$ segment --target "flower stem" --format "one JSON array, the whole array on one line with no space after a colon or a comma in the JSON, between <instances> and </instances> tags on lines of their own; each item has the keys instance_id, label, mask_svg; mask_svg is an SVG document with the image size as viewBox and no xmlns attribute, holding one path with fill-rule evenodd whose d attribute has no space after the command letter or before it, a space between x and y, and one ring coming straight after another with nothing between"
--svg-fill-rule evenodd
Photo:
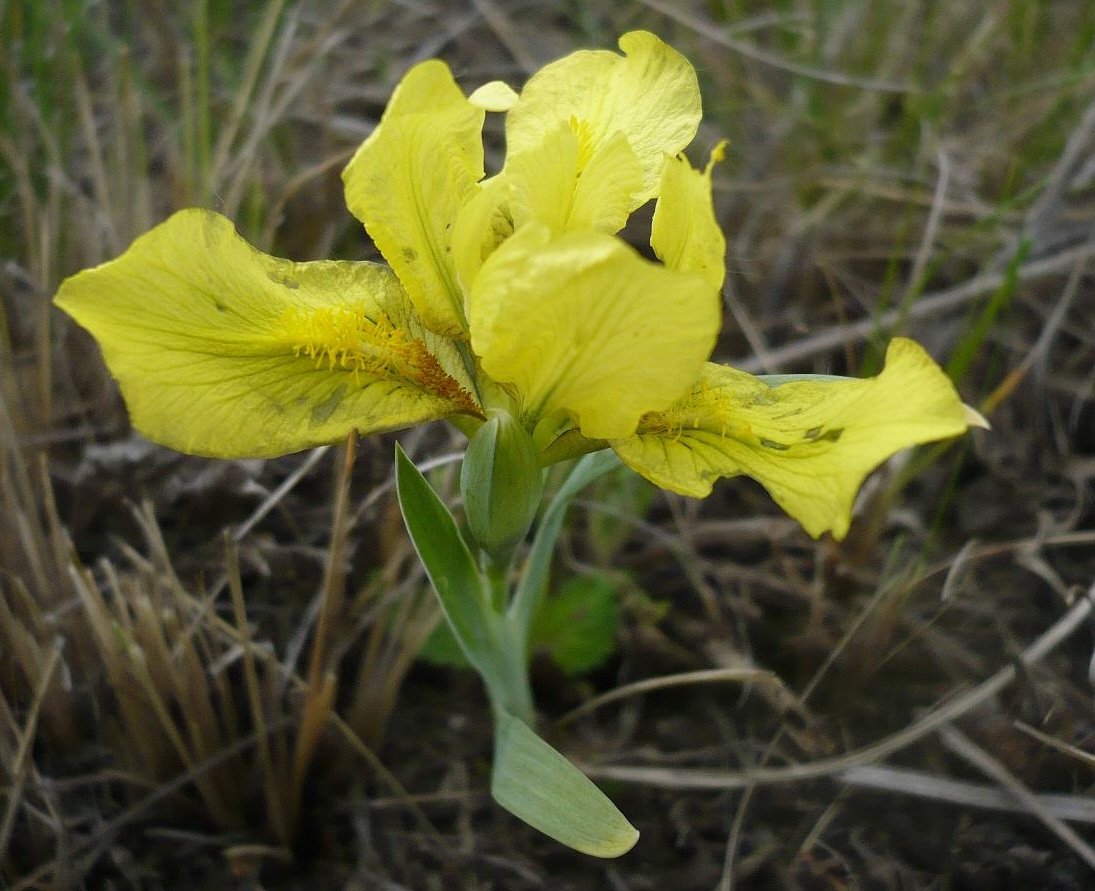
<instances>
[{"instance_id":1,"label":"flower stem","mask_svg":"<svg viewBox=\"0 0 1095 891\"><path fill-rule=\"evenodd\" d=\"M497 656L501 670L496 677L488 681L488 688L497 720L499 710L518 718L530 727L535 727L535 710L531 687L527 649L527 633L513 634L506 616L511 598L509 566L491 561L488 556L484 561L484 574L489 582L492 606L502 633L496 638Z\"/></svg>"}]
</instances>

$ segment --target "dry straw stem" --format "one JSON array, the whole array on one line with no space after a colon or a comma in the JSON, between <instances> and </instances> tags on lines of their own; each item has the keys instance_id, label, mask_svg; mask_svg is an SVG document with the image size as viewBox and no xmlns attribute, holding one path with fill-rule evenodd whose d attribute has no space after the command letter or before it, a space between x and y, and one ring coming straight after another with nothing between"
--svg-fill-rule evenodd
<instances>
[{"instance_id":1,"label":"dry straw stem","mask_svg":"<svg viewBox=\"0 0 1095 891\"><path fill-rule=\"evenodd\" d=\"M602 707L617 701L651 692L683 686L711 683L742 683L748 685L761 685L774 687L780 693L789 698L793 695L773 672L756 669L720 668L694 671L646 679L621 686L591 699L556 720L557 726L563 726Z\"/></svg>"},{"instance_id":2,"label":"dry straw stem","mask_svg":"<svg viewBox=\"0 0 1095 891\"><path fill-rule=\"evenodd\" d=\"M542 60L529 49L525 41L521 39L511 18L492 0L472 0L473 5L496 36L500 44L504 46L525 74L530 74L539 67Z\"/></svg>"},{"instance_id":3,"label":"dry straw stem","mask_svg":"<svg viewBox=\"0 0 1095 891\"><path fill-rule=\"evenodd\" d=\"M295 814L286 814L285 803L299 801L299 794L286 795L283 780L288 774L283 747L278 746L276 759L271 744L267 708L268 696L264 696L257 670L251 634L247 619L236 541L232 535L225 533L224 538L226 565L235 623L242 646L245 682L252 720L256 733L260 766L263 773L263 788L268 812L275 831L282 843L287 846L292 842ZM267 695L272 687L267 685Z\"/></svg>"},{"instance_id":4,"label":"dry straw stem","mask_svg":"<svg viewBox=\"0 0 1095 891\"><path fill-rule=\"evenodd\" d=\"M71 577L89 624L110 687L115 693L121 720L114 739L120 755L145 777L165 778L173 774L178 763L189 771L206 762L237 736L235 704L225 681L209 675L204 668L217 654L205 628L190 629L186 613L181 613L182 587L159 567L132 552L128 555L138 568L136 579L120 576L109 562L101 560L100 567L111 592L106 597L90 571L73 565ZM196 774L196 786L212 818L222 826L240 825L238 770L227 769L214 776L204 771Z\"/></svg>"},{"instance_id":5,"label":"dry straw stem","mask_svg":"<svg viewBox=\"0 0 1095 891\"><path fill-rule=\"evenodd\" d=\"M997 760L971 741L954 726L947 725L940 729L940 736L946 747L992 779L1020 805L1023 811L1035 817L1070 847L1090 868L1095 869L1095 851L1085 842L1057 815Z\"/></svg>"},{"instance_id":6,"label":"dry straw stem","mask_svg":"<svg viewBox=\"0 0 1095 891\"><path fill-rule=\"evenodd\" d=\"M1091 753L1046 734L1020 721L1015 721L1013 727L1048 746L1068 755L1086 766L1095 768L1095 754Z\"/></svg>"},{"instance_id":7,"label":"dry straw stem","mask_svg":"<svg viewBox=\"0 0 1095 891\"><path fill-rule=\"evenodd\" d=\"M1020 798L997 786L951 780L921 771L876 765L864 765L844 770L839 777L842 783L852 786L913 796L954 805L1016 813L1033 813L1032 808ZM1029 793L1044 812L1059 820L1095 825L1095 802L1088 795L1040 794Z\"/></svg>"},{"instance_id":8,"label":"dry straw stem","mask_svg":"<svg viewBox=\"0 0 1095 891\"><path fill-rule=\"evenodd\" d=\"M102 666L119 707L120 724L114 737L119 756L155 786L151 793L108 821L96 833L81 840L69 856L84 869L97 861L120 830L146 815L151 807L192 785L198 789L211 816L223 825L242 825L236 812L241 791L233 787L248 774L240 759L252 746L259 746L272 825L287 836L294 831L292 806L299 801L299 788L286 787L293 777L287 755L278 755L277 738L299 720L292 715L266 717L276 706L269 698L287 672L267 648L255 648L238 612L235 625L218 617L208 601L191 596L175 576L149 507L135 513L149 541L151 560L125 548L137 571L133 577L123 576L106 560L98 566L111 592L106 596L90 571L73 563L69 571L83 609L70 615L84 617L96 650L93 660ZM313 728L311 742L329 726L407 806L408 810L443 849L441 838L401 785L341 718L327 710L323 722ZM233 661L241 653L245 660L245 687L257 732L242 736L235 720L247 707L237 701L224 673L207 671L206 667ZM55 862L29 875L16 888L31 887L60 866ZM310 688L306 681L290 673L289 682L306 697ZM238 611L239 593L230 562L228 575ZM261 658L267 681L258 678L257 665ZM44 683L54 678L53 670L43 672ZM257 658L247 668L247 654ZM182 763L182 774L173 766Z\"/></svg>"},{"instance_id":9,"label":"dry straw stem","mask_svg":"<svg viewBox=\"0 0 1095 891\"><path fill-rule=\"evenodd\" d=\"M36 732L40 711L48 689L60 662L60 648L54 647L34 692L14 757L7 765L8 780L7 803L0 825L0 863L4 862L16 816L31 763L29 757ZM5 712L9 711L5 702Z\"/></svg>"},{"instance_id":10,"label":"dry straw stem","mask_svg":"<svg viewBox=\"0 0 1095 891\"><path fill-rule=\"evenodd\" d=\"M842 771L878 761L957 720L998 694L1019 676L1015 666L1006 666L971 690L929 712L903 730L867 747L839 756L785 767L736 772L694 769L678 769L617 765L584 765L583 769L592 777L676 789L736 789L769 784L795 782L826 777L839 777ZM1026 668L1035 665L1073 634L1091 614L1095 588L1094 583L1086 596L1080 599L1050 628L1021 654L1019 661Z\"/></svg>"},{"instance_id":11,"label":"dry straw stem","mask_svg":"<svg viewBox=\"0 0 1095 891\"><path fill-rule=\"evenodd\" d=\"M314 632L306 682L306 692L292 766L292 799L290 813L293 822L298 812L306 775L319 741L333 710L337 681L336 666L331 663L328 652L332 623L340 619L344 599L348 538L351 528L349 501L356 442L356 434L352 430L345 445L341 472L338 478L334 502L331 540L320 595L319 613Z\"/></svg>"},{"instance_id":12,"label":"dry straw stem","mask_svg":"<svg viewBox=\"0 0 1095 891\"><path fill-rule=\"evenodd\" d=\"M890 309L877 316L826 329L799 339L783 347L766 350L763 363L756 357L743 357L733 362L735 366L754 373L785 368L793 363L827 353L853 342L866 340L880 330L888 330L900 323L933 318L960 308L977 299L1000 288L1008 279L1007 271L986 271L959 285L923 294L910 307ZM1064 248L1048 256L1021 264L1014 272L1019 282L1028 283L1059 276L1095 258L1095 244L1086 243Z\"/></svg>"},{"instance_id":13,"label":"dry straw stem","mask_svg":"<svg viewBox=\"0 0 1095 891\"><path fill-rule=\"evenodd\" d=\"M188 786L197 782L200 776L216 770L229 761L239 757L256 744L256 736L252 734L238 739L205 762L155 786L147 795L97 827L94 832L70 842L63 859L59 858L44 864L12 885L10 891L25 891L42 888L57 874L64 870L81 876L111 848L120 832L147 814L156 805L180 793ZM271 731L278 731L285 725L281 722L270 727Z\"/></svg>"},{"instance_id":14,"label":"dry straw stem","mask_svg":"<svg viewBox=\"0 0 1095 891\"><path fill-rule=\"evenodd\" d=\"M441 618L440 610L422 574L405 570L406 564L416 556L406 540L401 538L398 547L389 556L378 578L361 590L351 611L359 616L357 624L367 626L362 656L357 667L352 699L343 713L347 722L364 742L377 747L386 737L389 720L396 707L402 681L416 660L421 649Z\"/></svg>"},{"instance_id":15,"label":"dry straw stem","mask_svg":"<svg viewBox=\"0 0 1095 891\"><path fill-rule=\"evenodd\" d=\"M716 27L714 23L690 14L667 0L639 0L642 4L672 20L684 25L698 34L744 57L781 71L801 76L814 81L844 86L856 87L866 91L884 93L916 93L917 88L909 84L851 76L835 70L824 69L796 62L732 37L724 29Z\"/></svg>"},{"instance_id":16,"label":"dry straw stem","mask_svg":"<svg viewBox=\"0 0 1095 891\"><path fill-rule=\"evenodd\" d=\"M1011 273L1006 268L1021 249L1037 258L1021 263L1014 272L1017 282L1026 284L1067 273L1071 274L1064 298L1055 302L1053 311L1038 340L1015 372L1003 399L1033 364L1044 371L1052 342L1073 305L1080 277L1095 256L1095 237L1088 233L1082 242L1061 245L1060 231L1072 228L1062 224L1069 210L1064 200L1066 188L1084 171L1095 130L1095 100L1082 113L1038 196L983 271L965 283L929 293L921 293L925 273L938 248L940 226L947 212L967 210L949 203L947 193L952 168L948 153L940 146L936 153L939 175L919 247L906 280L905 293L896 307L863 319L806 336L773 351L755 334L749 339L754 355L735 360L735 365L749 371L775 372L792 364L868 338L882 331L899 330L912 321L931 319L959 309L1006 284ZM832 195L841 195L850 184L843 184ZM660 0L642 0L660 8ZM981 208L982 217L992 209ZM750 320L748 330L756 329ZM746 315L740 308L736 316Z\"/></svg>"}]
</instances>

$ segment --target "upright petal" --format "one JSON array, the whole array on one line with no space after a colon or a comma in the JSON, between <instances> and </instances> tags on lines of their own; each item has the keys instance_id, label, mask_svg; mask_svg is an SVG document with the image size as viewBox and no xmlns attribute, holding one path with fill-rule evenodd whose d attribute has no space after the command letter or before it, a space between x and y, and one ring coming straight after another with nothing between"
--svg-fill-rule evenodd
<instances>
[{"instance_id":1,"label":"upright petal","mask_svg":"<svg viewBox=\"0 0 1095 891\"><path fill-rule=\"evenodd\" d=\"M442 61L430 60L413 67L398 85L379 124L355 154L343 173L347 205L367 230L406 289L424 322L432 330L451 338L466 338L467 325L463 298L456 279L451 248L451 227L460 208L475 194L484 171L482 140L483 108L469 102Z\"/></svg>"},{"instance_id":2,"label":"upright petal","mask_svg":"<svg viewBox=\"0 0 1095 891\"><path fill-rule=\"evenodd\" d=\"M583 158L580 136L565 122L549 133L536 149L516 155L507 165L501 176L509 182L509 205L515 227L533 220L545 224L557 235L567 231L597 231L613 234L623 227L634 204L633 197L643 189L643 172L638 159L623 134L618 132L604 139L589 158Z\"/></svg>"},{"instance_id":3,"label":"upright petal","mask_svg":"<svg viewBox=\"0 0 1095 891\"><path fill-rule=\"evenodd\" d=\"M461 412L478 413L454 346L423 328L392 271L378 264L338 262L295 263L259 253L236 233L230 221L208 210L182 211L140 238L121 257L64 281L55 302L98 338L108 366L118 380L136 428L155 441L188 453L225 457L279 455L343 438L354 427L364 433L395 429Z\"/></svg>"},{"instance_id":4,"label":"upright petal","mask_svg":"<svg viewBox=\"0 0 1095 891\"><path fill-rule=\"evenodd\" d=\"M531 224L519 230L487 260L474 282L471 298L472 346L488 376L511 386L522 404L522 420L531 424L561 411L575 420L586 438L601 439L631 435L644 413L663 410L689 390L714 344L720 321L718 294L701 277L675 272L645 260L618 238L598 233L572 233L553 240L547 227Z\"/></svg>"},{"instance_id":5,"label":"upright petal","mask_svg":"<svg viewBox=\"0 0 1095 891\"><path fill-rule=\"evenodd\" d=\"M568 231L594 231L614 233L623 227L633 207L633 197L641 191L643 173L638 160L623 134L618 132L602 142L591 158L583 158L579 137L568 123L561 123L534 149L510 158L503 172L482 183L480 191L461 210L453 229L453 250L459 282L467 290L485 259L518 228L530 222L544 224L556 236Z\"/></svg>"},{"instance_id":6,"label":"upright petal","mask_svg":"<svg viewBox=\"0 0 1095 891\"><path fill-rule=\"evenodd\" d=\"M495 176L484 181L478 193L465 204L458 215L453 227L452 247L458 281L465 294L470 293L472 284L485 260L507 239L514 233L515 225L509 202L511 192L509 179L501 176Z\"/></svg>"},{"instance_id":7,"label":"upright petal","mask_svg":"<svg viewBox=\"0 0 1095 891\"><path fill-rule=\"evenodd\" d=\"M866 379L797 380L775 386L732 368L708 364L692 393L667 411L645 417L636 436L611 443L624 462L662 488L697 497L706 497L717 478L746 474L760 482L782 508L815 537L829 530L841 539L849 528L854 498L864 478L889 456L906 447L958 435L966 430L971 420L949 379L920 346L907 339L895 339L888 349L885 368L878 377Z\"/></svg>"},{"instance_id":8,"label":"upright petal","mask_svg":"<svg viewBox=\"0 0 1095 891\"><path fill-rule=\"evenodd\" d=\"M708 164L702 172L694 169L683 155L670 159L663 170L662 183L652 222L650 243L655 253L668 268L694 272L706 278L717 289L721 289L725 276L725 238L715 216L712 199L712 166L722 158L723 148L721 143L713 152Z\"/></svg>"},{"instance_id":9,"label":"upright petal","mask_svg":"<svg viewBox=\"0 0 1095 891\"><path fill-rule=\"evenodd\" d=\"M593 158L600 146L618 132L624 134L643 171L642 186L632 197L632 209L656 195L666 156L676 155L688 145L696 133L701 116L701 101L696 74L688 60L649 32L637 31L624 34L618 42L626 57L609 51L578 51L544 67L527 82L515 107L506 115L507 157L534 150L562 123L572 123L581 140L584 157Z\"/></svg>"}]
</instances>

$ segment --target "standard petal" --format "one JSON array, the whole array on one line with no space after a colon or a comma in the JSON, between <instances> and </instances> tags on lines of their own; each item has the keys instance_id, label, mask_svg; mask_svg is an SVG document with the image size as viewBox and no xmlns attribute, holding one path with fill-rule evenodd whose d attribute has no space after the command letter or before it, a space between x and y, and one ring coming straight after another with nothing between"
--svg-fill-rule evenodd
<instances>
[{"instance_id":1,"label":"standard petal","mask_svg":"<svg viewBox=\"0 0 1095 891\"><path fill-rule=\"evenodd\" d=\"M465 293L470 293L471 285L483 263L494 250L514 233L515 225L509 205L510 185L508 180L498 175L483 182L479 191L461 210L454 224L452 247L458 281Z\"/></svg>"},{"instance_id":2,"label":"standard petal","mask_svg":"<svg viewBox=\"0 0 1095 891\"><path fill-rule=\"evenodd\" d=\"M633 434L642 414L667 408L691 387L712 349L720 322L718 293L699 276L675 272L645 260L618 238L598 233L572 233L553 240L548 228L533 223L519 230L486 261L475 280L471 297L472 346L488 376L512 387L521 404L522 420L530 425L561 412L577 422L583 435L591 439L614 438Z\"/></svg>"},{"instance_id":3,"label":"standard petal","mask_svg":"<svg viewBox=\"0 0 1095 891\"><path fill-rule=\"evenodd\" d=\"M275 456L338 440L355 428L364 433L395 429L461 412L477 413L454 346L423 328L392 271L378 264L337 262L294 263L259 253L237 234L230 221L210 211L189 210L178 213L137 240L123 256L64 281L55 301L98 339L109 369L118 380L136 428L155 441L186 452L220 457Z\"/></svg>"},{"instance_id":4,"label":"standard petal","mask_svg":"<svg viewBox=\"0 0 1095 891\"><path fill-rule=\"evenodd\" d=\"M451 249L451 227L460 208L476 193L483 171L482 127L485 111L468 101L443 62L433 59L413 67L398 85L379 124L358 150L343 172L347 207L362 223L406 289L424 322L433 330L451 338L466 338L467 324L462 294L457 284Z\"/></svg>"},{"instance_id":5,"label":"standard petal","mask_svg":"<svg viewBox=\"0 0 1095 891\"><path fill-rule=\"evenodd\" d=\"M532 220L545 224L557 235L567 231L595 231L615 233L623 227L633 206L633 197L643 190L643 170L623 133L612 134L600 143L591 157L583 158L580 138L568 124L561 124L534 150L516 155L501 176L509 182L509 203L514 225L518 227Z\"/></svg>"},{"instance_id":6,"label":"standard petal","mask_svg":"<svg viewBox=\"0 0 1095 891\"><path fill-rule=\"evenodd\" d=\"M878 377L866 379L797 380L775 386L732 368L709 364L691 394L667 411L644 418L637 435L610 443L624 462L662 488L697 497L706 497L717 478L747 475L762 483L776 502L815 538L830 530L838 540L848 532L854 499L864 478L888 457L906 447L958 435L967 429L970 419L950 380L919 345L908 339L895 339L888 349L885 368Z\"/></svg>"},{"instance_id":7,"label":"standard petal","mask_svg":"<svg viewBox=\"0 0 1095 891\"><path fill-rule=\"evenodd\" d=\"M642 170L624 135L618 132L603 142L591 159L583 159L578 137L568 124L559 124L536 149L512 158L502 173L482 183L480 191L462 209L454 225L452 246L459 281L466 292L486 258L520 227L531 221L545 225L556 235L569 231L596 231L614 234L625 225L633 203L632 198L642 187Z\"/></svg>"},{"instance_id":8,"label":"standard petal","mask_svg":"<svg viewBox=\"0 0 1095 891\"><path fill-rule=\"evenodd\" d=\"M515 107L506 116L507 157L534 150L562 123L571 124L579 135L583 158L591 158L615 133L623 133L643 169L642 186L632 197L632 209L656 195L666 157L680 153L694 138L702 114L699 88L694 69L686 58L650 33L638 30L621 36L619 45L626 57L609 51L578 51L544 67L528 81Z\"/></svg>"},{"instance_id":9,"label":"standard petal","mask_svg":"<svg viewBox=\"0 0 1095 891\"><path fill-rule=\"evenodd\" d=\"M694 169L683 155L670 159L666 164L651 226L651 247L668 268L694 272L708 279L716 289L721 289L725 276L725 238L715 216L712 199L712 168L723 156L723 143L712 152L710 161L702 172Z\"/></svg>"}]
</instances>

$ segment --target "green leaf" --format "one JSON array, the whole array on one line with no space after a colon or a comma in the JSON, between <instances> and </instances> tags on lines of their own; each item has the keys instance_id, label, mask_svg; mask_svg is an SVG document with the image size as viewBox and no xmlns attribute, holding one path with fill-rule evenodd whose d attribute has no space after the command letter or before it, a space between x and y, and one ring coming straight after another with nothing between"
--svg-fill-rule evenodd
<instances>
[{"instance_id":1,"label":"green leaf","mask_svg":"<svg viewBox=\"0 0 1095 891\"><path fill-rule=\"evenodd\" d=\"M440 667L456 669L466 669L470 667L469 663L459 643L456 639L448 622L439 622L434 628L419 651L418 657L429 664Z\"/></svg>"},{"instance_id":2,"label":"green leaf","mask_svg":"<svg viewBox=\"0 0 1095 891\"><path fill-rule=\"evenodd\" d=\"M540 738L523 722L507 713L499 712L496 730L496 748L491 790L494 798L500 805L544 834L580 852L600 857L617 857L632 849L640 834L596 785L547 742Z\"/></svg>"},{"instance_id":3,"label":"green leaf","mask_svg":"<svg viewBox=\"0 0 1095 891\"><path fill-rule=\"evenodd\" d=\"M528 629L537 610L540 597L545 588L556 542L569 504L581 489L604 474L621 465L617 457L610 449L586 455L579 459L545 511L533 540L522 574L510 605L508 619L512 632L527 640Z\"/></svg>"},{"instance_id":4,"label":"green leaf","mask_svg":"<svg viewBox=\"0 0 1095 891\"><path fill-rule=\"evenodd\" d=\"M595 668L604 662L615 650L615 638L619 623L618 599L615 587L605 575L572 577L543 600L535 616L530 633L530 644L533 649L546 651L560 668L568 674L575 674Z\"/></svg>"},{"instance_id":5,"label":"green leaf","mask_svg":"<svg viewBox=\"0 0 1095 891\"><path fill-rule=\"evenodd\" d=\"M398 499L411 540L437 594L451 629L472 666L476 668L490 687L502 677L504 672L500 657L499 637L502 626L501 618L491 607L489 590L451 513L398 443L396 449L396 479Z\"/></svg>"},{"instance_id":6,"label":"green leaf","mask_svg":"<svg viewBox=\"0 0 1095 891\"><path fill-rule=\"evenodd\" d=\"M618 597L615 587L606 576L574 577L542 600L533 619L529 635L529 649L534 652L545 652L565 673L573 675L596 668L614 652L619 621ZM447 623L438 623L419 652L420 658L433 665L458 669L468 669L469 663Z\"/></svg>"}]
</instances>

